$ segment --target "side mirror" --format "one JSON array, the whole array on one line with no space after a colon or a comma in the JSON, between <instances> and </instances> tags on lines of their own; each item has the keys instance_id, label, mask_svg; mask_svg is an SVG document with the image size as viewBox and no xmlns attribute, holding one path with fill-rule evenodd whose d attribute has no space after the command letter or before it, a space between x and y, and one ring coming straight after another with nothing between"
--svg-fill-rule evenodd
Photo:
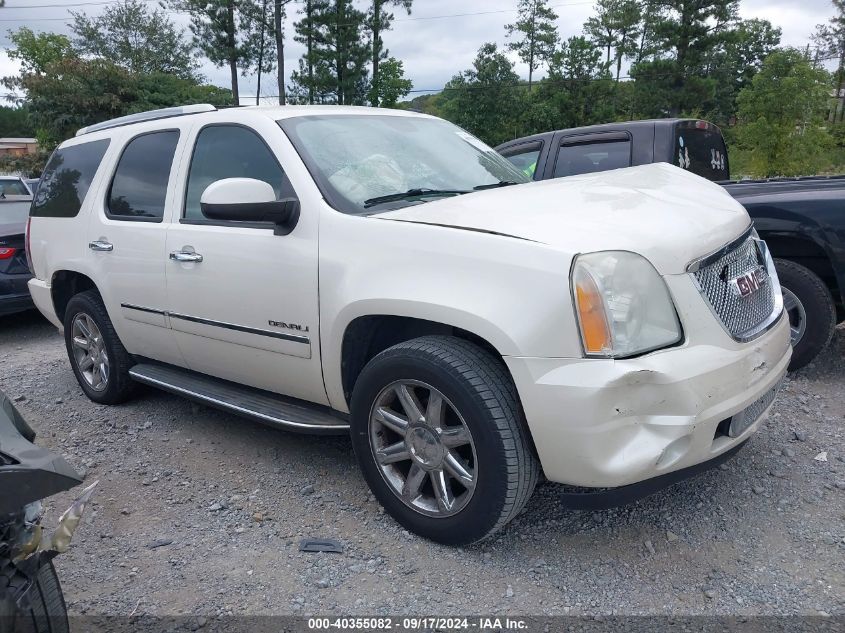
<instances>
[{"instance_id":1,"label":"side mirror","mask_svg":"<svg viewBox=\"0 0 845 633\"><path fill-rule=\"evenodd\" d=\"M200 204L203 215L208 218L214 220L245 222L269 222L275 225L274 235L288 235L296 225L299 218L300 208L299 201L294 198L277 200L272 186L264 181L248 178L229 178L216 181L207 187L202 194Z\"/></svg>"}]
</instances>

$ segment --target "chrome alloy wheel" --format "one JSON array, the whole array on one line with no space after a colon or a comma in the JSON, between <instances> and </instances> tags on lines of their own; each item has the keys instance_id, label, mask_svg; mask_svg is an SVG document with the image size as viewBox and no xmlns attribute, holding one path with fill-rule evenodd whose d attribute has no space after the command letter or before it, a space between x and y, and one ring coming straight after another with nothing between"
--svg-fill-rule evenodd
<instances>
[{"instance_id":1,"label":"chrome alloy wheel","mask_svg":"<svg viewBox=\"0 0 845 633\"><path fill-rule=\"evenodd\" d=\"M386 386L379 394L371 410L369 422L369 443L374 458L383 477L395 494L413 510L432 517L445 517L457 514L469 503L476 486L478 473L476 452L471 433L463 418L451 402L437 389L425 383L411 380L400 380Z\"/></svg>"},{"instance_id":2,"label":"chrome alloy wheel","mask_svg":"<svg viewBox=\"0 0 845 633\"><path fill-rule=\"evenodd\" d=\"M73 319L71 333L74 359L78 369L88 385L96 391L103 391L108 387L109 371L109 362L108 355L102 335L96 324L90 316L84 313L79 313Z\"/></svg>"},{"instance_id":3,"label":"chrome alloy wheel","mask_svg":"<svg viewBox=\"0 0 845 633\"><path fill-rule=\"evenodd\" d=\"M794 348L802 339L806 331L807 321L806 311L802 303L796 295L786 287L782 287L782 291L784 303L784 308L789 316L791 343Z\"/></svg>"}]
</instances>

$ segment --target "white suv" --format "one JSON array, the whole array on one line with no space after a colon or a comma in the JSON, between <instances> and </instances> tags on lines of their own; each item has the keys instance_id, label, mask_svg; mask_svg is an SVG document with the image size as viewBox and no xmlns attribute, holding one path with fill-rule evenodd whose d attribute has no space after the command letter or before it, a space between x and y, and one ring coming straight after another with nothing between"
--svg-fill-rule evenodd
<instances>
[{"instance_id":1,"label":"white suv","mask_svg":"<svg viewBox=\"0 0 845 633\"><path fill-rule=\"evenodd\" d=\"M758 428L772 403L790 358L789 329L773 264L744 210L722 188L664 163L534 184L482 142L443 120L408 112L346 107L253 107L216 111L212 106L192 106L130 116L83 129L54 153L40 184L30 218L31 292L37 307L64 332L72 367L84 392L97 403L127 400L137 383L152 385L281 428L309 432L350 432L366 482L387 511L409 530L443 543L462 544L485 538L514 518L527 503L540 474L592 494L565 493L571 503L599 504L632 498L730 456Z\"/></svg>"}]
</instances>

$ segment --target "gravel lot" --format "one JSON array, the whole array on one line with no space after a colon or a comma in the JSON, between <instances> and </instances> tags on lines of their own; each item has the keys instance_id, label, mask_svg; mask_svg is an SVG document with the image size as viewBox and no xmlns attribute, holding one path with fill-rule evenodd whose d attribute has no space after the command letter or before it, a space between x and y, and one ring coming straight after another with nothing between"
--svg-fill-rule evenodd
<instances>
[{"instance_id":1,"label":"gravel lot","mask_svg":"<svg viewBox=\"0 0 845 633\"><path fill-rule=\"evenodd\" d=\"M840 328L830 349L813 365L791 377L768 423L734 460L715 470L624 508L598 512L568 511L559 504L559 486L542 483L525 512L494 540L482 546L450 550L410 535L381 512L359 476L348 439L300 436L274 430L152 390L121 407L102 407L86 399L74 380L59 333L35 313L0 319L0 388L13 398L46 445L63 454L90 481L101 480L95 501L68 554L56 559L72 614L221 616L227 614L678 614L845 614L845 330ZM346 546L344 554L307 554L297 550L303 536L337 538ZM74 495L66 492L48 504L48 522L52 524Z\"/></svg>"}]
</instances>

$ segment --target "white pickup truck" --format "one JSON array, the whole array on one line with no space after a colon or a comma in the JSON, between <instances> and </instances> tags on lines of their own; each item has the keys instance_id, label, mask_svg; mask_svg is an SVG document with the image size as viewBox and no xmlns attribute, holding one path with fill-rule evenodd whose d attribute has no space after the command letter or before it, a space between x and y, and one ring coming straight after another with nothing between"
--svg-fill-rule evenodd
<instances>
[{"instance_id":1,"label":"white pickup truck","mask_svg":"<svg viewBox=\"0 0 845 633\"><path fill-rule=\"evenodd\" d=\"M81 130L54 152L36 194L27 233L33 300L44 315L64 331L71 367L88 398L106 404L124 402L142 382L278 427L304 432L349 432L365 479L386 510L407 529L446 544L465 544L494 534L524 508L541 473L549 480L626 499L712 465L736 451L765 419L790 359L789 328L773 263L743 208L720 187L672 166L659 164L535 183L481 142L448 122L408 112L346 107L253 107L216 111L212 106L190 106L119 118Z\"/></svg>"}]
</instances>

